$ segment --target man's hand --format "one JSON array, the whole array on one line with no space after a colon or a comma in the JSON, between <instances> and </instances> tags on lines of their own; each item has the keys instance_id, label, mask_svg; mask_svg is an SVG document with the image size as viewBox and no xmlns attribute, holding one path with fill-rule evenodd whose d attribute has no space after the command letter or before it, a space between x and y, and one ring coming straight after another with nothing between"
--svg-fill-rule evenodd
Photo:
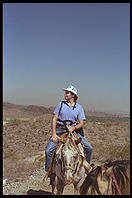
<instances>
[{"instance_id":1,"label":"man's hand","mask_svg":"<svg viewBox=\"0 0 132 198\"><path fill-rule=\"evenodd\" d=\"M56 135L54 136L52 136L51 139L54 143L56 143L58 139Z\"/></svg>"},{"instance_id":2,"label":"man's hand","mask_svg":"<svg viewBox=\"0 0 132 198\"><path fill-rule=\"evenodd\" d=\"M74 128L76 127L68 125L66 126L68 131L68 132L72 132L76 129Z\"/></svg>"}]
</instances>

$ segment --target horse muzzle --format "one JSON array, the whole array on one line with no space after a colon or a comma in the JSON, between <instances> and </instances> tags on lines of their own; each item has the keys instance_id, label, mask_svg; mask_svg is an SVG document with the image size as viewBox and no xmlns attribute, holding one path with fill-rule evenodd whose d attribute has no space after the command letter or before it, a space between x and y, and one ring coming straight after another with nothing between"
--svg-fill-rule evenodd
<instances>
[{"instance_id":1,"label":"horse muzzle","mask_svg":"<svg viewBox=\"0 0 132 198\"><path fill-rule=\"evenodd\" d=\"M64 176L65 184L70 184L72 182L73 176L70 169L69 169L67 170L66 171Z\"/></svg>"}]
</instances>

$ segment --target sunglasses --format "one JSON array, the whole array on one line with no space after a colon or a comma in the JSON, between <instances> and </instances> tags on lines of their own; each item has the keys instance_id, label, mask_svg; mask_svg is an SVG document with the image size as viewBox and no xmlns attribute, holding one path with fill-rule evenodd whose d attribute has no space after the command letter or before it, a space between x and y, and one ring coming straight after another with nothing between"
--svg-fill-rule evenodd
<instances>
[{"instance_id":1,"label":"sunglasses","mask_svg":"<svg viewBox=\"0 0 132 198\"><path fill-rule=\"evenodd\" d=\"M65 91L65 94L72 93L69 91Z\"/></svg>"}]
</instances>

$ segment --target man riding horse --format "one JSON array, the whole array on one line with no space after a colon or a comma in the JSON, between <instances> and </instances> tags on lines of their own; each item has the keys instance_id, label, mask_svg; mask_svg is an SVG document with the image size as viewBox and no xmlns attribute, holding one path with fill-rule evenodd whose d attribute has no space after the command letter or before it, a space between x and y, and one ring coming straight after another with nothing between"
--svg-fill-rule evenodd
<instances>
[{"instance_id":1,"label":"man riding horse","mask_svg":"<svg viewBox=\"0 0 132 198\"><path fill-rule=\"evenodd\" d=\"M57 145L58 141L58 137L67 131L71 133L74 131L75 131L78 137L79 138L80 138L82 143L84 146L86 157L87 162L90 164L91 154L93 149L92 147L83 136L82 131L83 130L81 130L84 124L85 119L86 120L83 108L80 104L77 103L78 94L77 93L77 89L73 86L71 85L65 89L63 89L65 92L65 101L59 102L59 103L53 113L54 114L52 120L52 128L51 126L52 135L49 141L45 151L46 160L45 165L45 171L47 172L48 170L52 155ZM76 122L78 121L79 123Z\"/></svg>"}]
</instances>

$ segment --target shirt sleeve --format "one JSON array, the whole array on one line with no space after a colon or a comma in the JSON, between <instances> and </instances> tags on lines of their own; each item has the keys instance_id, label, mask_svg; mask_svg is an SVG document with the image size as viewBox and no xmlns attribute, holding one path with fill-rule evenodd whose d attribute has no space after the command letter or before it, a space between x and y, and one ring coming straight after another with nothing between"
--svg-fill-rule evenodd
<instances>
[{"instance_id":1,"label":"shirt sleeve","mask_svg":"<svg viewBox=\"0 0 132 198\"><path fill-rule=\"evenodd\" d=\"M81 105L78 117L78 120L86 120L85 114L83 109Z\"/></svg>"},{"instance_id":2,"label":"shirt sleeve","mask_svg":"<svg viewBox=\"0 0 132 198\"><path fill-rule=\"evenodd\" d=\"M61 102L59 102L55 109L53 113L54 115L58 115L59 114L59 110L61 106Z\"/></svg>"}]
</instances>

